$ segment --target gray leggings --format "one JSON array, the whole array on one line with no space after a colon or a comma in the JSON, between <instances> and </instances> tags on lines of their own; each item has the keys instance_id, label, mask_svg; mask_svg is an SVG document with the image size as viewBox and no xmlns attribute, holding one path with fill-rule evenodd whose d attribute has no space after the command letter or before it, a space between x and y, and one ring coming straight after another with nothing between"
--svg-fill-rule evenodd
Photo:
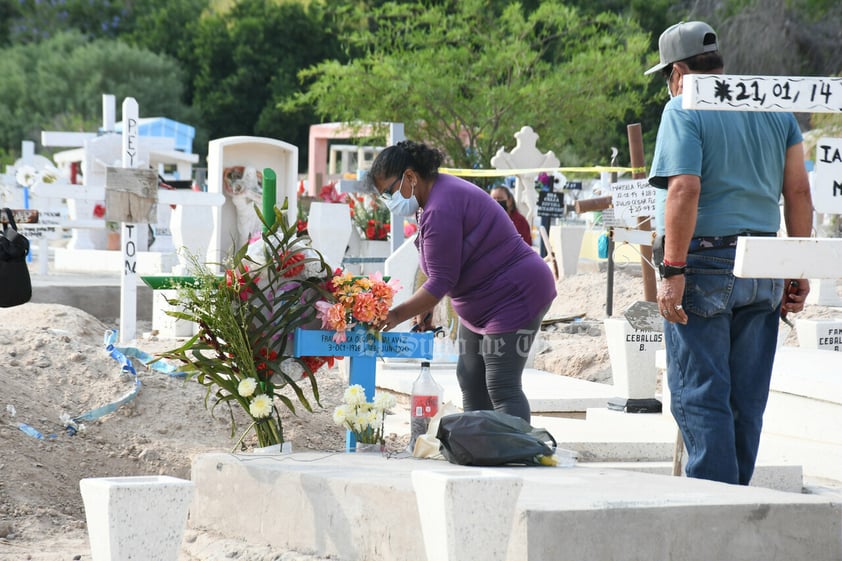
<instances>
[{"instance_id":1,"label":"gray leggings","mask_svg":"<svg viewBox=\"0 0 842 561\"><path fill-rule=\"evenodd\" d=\"M457 377L462 393L463 407L464 411L481 410L494 410L517 416L530 421L530 406L522 388L522 373L541 321L549 308L548 305L524 327L515 332L481 335L460 324L458 334L460 351L456 370Z\"/></svg>"}]
</instances>

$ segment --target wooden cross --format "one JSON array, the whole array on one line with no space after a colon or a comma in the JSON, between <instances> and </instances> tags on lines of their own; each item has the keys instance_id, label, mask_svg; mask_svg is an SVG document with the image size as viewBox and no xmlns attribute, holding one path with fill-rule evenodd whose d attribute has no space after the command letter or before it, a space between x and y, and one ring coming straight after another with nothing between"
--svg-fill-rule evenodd
<instances>
[{"instance_id":1,"label":"wooden cross","mask_svg":"<svg viewBox=\"0 0 842 561\"><path fill-rule=\"evenodd\" d=\"M334 332L323 330L307 330L298 328L295 333L294 346L294 356L342 356L349 357L350 366L349 385L357 384L362 385L367 401L373 400L376 382L376 359L380 357L432 359L434 336L433 332L383 332L372 334L363 329L348 330L346 342L338 343L333 340ZM349 450L356 449L356 440L353 432L349 430L346 434L346 445Z\"/></svg>"},{"instance_id":2,"label":"wooden cross","mask_svg":"<svg viewBox=\"0 0 842 561\"><path fill-rule=\"evenodd\" d=\"M712 110L803 112L842 112L842 78L688 74L684 76L682 105L687 109ZM837 279L842 277L842 238L780 238L740 237L737 243L734 276L757 278L798 278ZM837 139L821 139L818 144L813 191L814 208L818 212L842 214L842 153Z\"/></svg>"}]
</instances>

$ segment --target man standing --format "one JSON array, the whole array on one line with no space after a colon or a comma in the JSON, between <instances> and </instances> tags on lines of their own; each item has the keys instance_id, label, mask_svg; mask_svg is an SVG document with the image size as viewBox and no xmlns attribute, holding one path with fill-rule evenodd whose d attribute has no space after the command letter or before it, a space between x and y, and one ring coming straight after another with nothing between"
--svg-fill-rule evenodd
<instances>
[{"instance_id":1,"label":"man standing","mask_svg":"<svg viewBox=\"0 0 842 561\"><path fill-rule=\"evenodd\" d=\"M704 22L681 22L664 31L659 40L660 62L645 73L662 72L671 97L662 114L649 181L656 189L656 228L663 237L663 257L657 301L665 322L668 379L672 413L679 426L688 452L686 476L747 485L753 474L776 348L780 311L800 312L809 291L808 280L736 278L733 274L736 240L739 235L776 236L782 222L778 204L783 194L786 234L793 237L810 237L812 226L812 204L800 132L792 113L700 111L682 109L683 77L688 74L722 74L723 64L714 30ZM785 298L784 286L793 286Z\"/></svg>"}]
</instances>

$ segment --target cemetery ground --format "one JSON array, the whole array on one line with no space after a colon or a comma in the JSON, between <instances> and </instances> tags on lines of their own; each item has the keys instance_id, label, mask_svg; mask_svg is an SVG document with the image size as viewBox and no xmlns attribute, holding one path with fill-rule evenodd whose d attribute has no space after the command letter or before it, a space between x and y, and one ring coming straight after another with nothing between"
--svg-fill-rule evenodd
<instances>
[{"instance_id":1,"label":"cemetery ground","mask_svg":"<svg viewBox=\"0 0 842 561\"><path fill-rule=\"evenodd\" d=\"M140 390L135 399L115 412L87 424L84 431L72 437L64 433L58 417L64 412L74 416L120 398L133 388L132 379L120 375L117 363L104 351L103 334L120 323L115 319L102 321L84 311L60 304L30 304L0 311L0 520L0 560L66 561L91 559L79 482L81 478L160 474L189 479L192 458L206 452L232 451L244 423L232 438L227 411L220 410L214 419L204 407L205 387L139 366ZM546 324L533 367L557 374L611 384L611 370L601 320L606 317L606 272L592 271L559 280L557 298L547 317L569 320ZM341 367L317 376L321 402L312 413L299 408L298 415L283 411L285 436L295 451L307 450L342 453L345 431L332 422L332 412L347 385ZM193 530L188 524L179 561L236 559L254 561L314 561L320 558L301 553L272 550L268 546L220 539L211 532ZM615 317L643 295L640 267L635 264L615 271L613 308ZM174 347L175 342L140 336L134 345L150 354ZM810 305L798 318L831 318L838 309ZM56 438L36 439L18 429L21 422ZM406 445L409 434L391 434L389 445L396 450ZM394 414L410 417L404 398ZM150 331L151 325L140 322L138 334ZM793 331L787 343L796 347L798 341ZM277 524L291 524L295 521L279 520Z\"/></svg>"}]
</instances>

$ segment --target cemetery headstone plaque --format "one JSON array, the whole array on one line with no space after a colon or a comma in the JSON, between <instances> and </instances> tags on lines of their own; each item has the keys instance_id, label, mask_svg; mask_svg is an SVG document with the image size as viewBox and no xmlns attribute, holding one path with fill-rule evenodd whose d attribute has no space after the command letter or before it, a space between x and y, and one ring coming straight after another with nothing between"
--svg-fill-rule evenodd
<instances>
[{"instance_id":1,"label":"cemetery headstone plaque","mask_svg":"<svg viewBox=\"0 0 842 561\"><path fill-rule=\"evenodd\" d=\"M349 385L360 384L364 389L367 400L373 400L376 383L376 359L391 357L433 359L434 334L430 332L389 332L369 333L362 329L348 330L346 342L337 342L333 339L335 332L324 330L307 330L298 328L295 333L294 348L294 356L342 356L349 357L350 365ZM356 441L353 433L349 430L346 434L346 445L349 450L355 449Z\"/></svg>"},{"instance_id":2,"label":"cemetery headstone plaque","mask_svg":"<svg viewBox=\"0 0 842 561\"><path fill-rule=\"evenodd\" d=\"M539 217L560 218L564 218L565 214L564 199L564 194L559 192L551 191L538 191L538 202L537 213Z\"/></svg>"},{"instance_id":3,"label":"cemetery headstone plaque","mask_svg":"<svg viewBox=\"0 0 842 561\"><path fill-rule=\"evenodd\" d=\"M836 138L821 138L817 143L816 149L815 170L812 193L814 207L817 212L832 214L842 214L842 139Z\"/></svg>"}]
</instances>

